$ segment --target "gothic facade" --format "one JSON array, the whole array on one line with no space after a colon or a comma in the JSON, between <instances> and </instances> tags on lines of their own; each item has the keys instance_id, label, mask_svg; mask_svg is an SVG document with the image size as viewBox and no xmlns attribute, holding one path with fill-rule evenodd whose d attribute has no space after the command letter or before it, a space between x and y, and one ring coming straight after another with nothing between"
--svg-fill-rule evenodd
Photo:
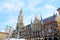
<instances>
[{"instance_id":1,"label":"gothic facade","mask_svg":"<svg viewBox=\"0 0 60 40\"><path fill-rule=\"evenodd\" d=\"M59 40L59 36L58 38L59 34L59 32L60 28L59 30L60 26L60 22L59 24L60 20L60 8L57 9L58 13L56 14L54 14L54 15L44 19L43 20L41 15L41 20L39 20L36 16L33 22L31 20L31 24L29 24L25 26L24 27L23 20L23 13L21 9L20 12L20 13L18 17L18 20L16 29L13 33L15 34L14 37L17 38L15 37L20 38L24 38L28 40ZM58 15L59 15L59 16L58 17Z\"/></svg>"}]
</instances>

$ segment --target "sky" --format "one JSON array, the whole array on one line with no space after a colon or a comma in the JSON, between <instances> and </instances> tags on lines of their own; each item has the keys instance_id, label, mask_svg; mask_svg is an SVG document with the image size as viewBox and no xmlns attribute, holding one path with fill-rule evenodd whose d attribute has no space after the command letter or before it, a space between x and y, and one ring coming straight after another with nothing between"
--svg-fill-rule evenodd
<instances>
[{"instance_id":1,"label":"sky","mask_svg":"<svg viewBox=\"0 0 60 40\"><path fill-rule=\"evenodd\" d=\"M39 20L40 18L40 16L41 14L43 19L53 15L54 13L55 15L57 11L56 11L58 7L59 9L60 5L60 0L0 0L0 31L4 32L7 25L8 25L9 29L10 27L10 26L15 29L16 27L17 22L19 13L22 8L24 19L24 25L27 25L31 23L31 18L33 22L34 19L36 15Z\"/></svg>"}]
</instances>

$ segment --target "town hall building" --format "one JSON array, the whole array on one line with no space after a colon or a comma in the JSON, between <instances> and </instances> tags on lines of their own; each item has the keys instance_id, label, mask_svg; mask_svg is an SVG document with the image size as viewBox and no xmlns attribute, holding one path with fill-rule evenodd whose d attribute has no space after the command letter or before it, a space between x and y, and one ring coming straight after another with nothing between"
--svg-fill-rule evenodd
<instances>
[{"instance_id":1,"label":"town hall building","mask_svg":"<svg viewBox=\"0 0 60 40\"><path fill-rule=\"evenodd\" d=\"M36 16L33 22L32 21L31 19L31 24L29 24L25 26L24 27L23 18L23 13L21 8L18 18L18 21L16 26L16 30L13 31L13 33L12 37L17 38L23 38L29 40L59 40L59 36L60 26L60 8L58 8L57 11L59 13L54 14L54 15L44 19L43 20L41 15L41 20L39 20Z\"/></svg>"}]
</instances>

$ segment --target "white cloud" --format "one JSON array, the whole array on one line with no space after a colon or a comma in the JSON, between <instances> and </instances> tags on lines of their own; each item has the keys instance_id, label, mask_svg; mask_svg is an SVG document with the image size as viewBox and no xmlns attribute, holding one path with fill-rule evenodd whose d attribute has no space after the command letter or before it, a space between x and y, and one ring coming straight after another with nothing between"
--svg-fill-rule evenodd
<instances>
[{"instance_id":1,"label":"white cloud","mask_svg":"<svg viewBox=\"0 0 60 40\"><path fill-rule=\"evenodd\" d=\"M50 16L52 13L51 11L54 11L55 7L52 5L51 4L45 4L44 6L40 6L40 7L36 8L36 6L42 2L42 0L26 0L26 2L23 2L19 0L8 0L8 2L0 3L0 12L4 12L5 11L6 12L6 11L11 11L12 12L13 10L19 10L20 8L23 8L23 10L26 10L27 11L27 10L31 12L31 15L24 17L24 25L26 25L30 23L31 19L33 19L33 21L35 16L34 15L35 15L35 12L38 18L40 18L39 16L40 16L40 13L45 17L47 17ZM6 25L7 24L7 25L10 25L15 27L15 25L16 25L17 21L18 20L17 17L9 17L9 19L6 21L0 24L5 24ZM44 15L42 14L44 12ZM27 2L27 4L25 4ZM47 13L49 13L48 15ZM50 12L47 12L50 11ZM24 12L25 13L25 12ZM50 14L51 13L51 14ZM50 15L49 15L50 14Z\"/></svg>"},{"instance_id":2,"label":"white cloud","mask_svg":"<svg viewBox=\"0 0 60 40\"><path fill-rule=\"evenodd\" d=\"M1 32L5 32L5 29L8 24L8 27L12 26L13 29L16 29L17 17L18 16L10 16L12 17L8 17L8 20L4 22L2 22L0 23L1 29L0 28Z\"/></svg>"},{"instance_id":3,"label":"white cloud","mask_svg":"<svg viewBox=\"0 0 60 40\"><path fill-rule=\"evenodd\" d=\"M43 7L45 14L43 15L46 15L44 18L54 15L52 14L56 12L56 7L54 5L50 4L45 4Z\"/></svg>"},{"instance_id":4,"label":"white cloud","mask_svg":"<svg viewBox=\"0 0 60 40\"><path fill-rule=\"evenodd\" d=\"M1 29L1 32L5 32L4 28L2 31Z\"/></svg>"},{"instance_id":5,"label":"white cloud","mask_svg":"<svg viewBox=\"0 0 60 40\"><path fill-rule=\"evenodd\" d=\"M31 20L33 21L34 17L33 13L32 15L24 17L24 25L26 25L30 24Z\"/></svg>"},{"instance_id":6,"label":"white cloud","mask_svg":"<svg viewBox=\"0 0 60 40\"><path fill-rule=\"evenodd\" d=\"M8 10L12 10L14 7L12 3L6 3L3 5L3 9L4 8Z\"/></svg>"},{"instance_id":7,"label":"white cloud","mask_svg":"<svg viewBox=\"0 0 60 40\"><path fill-rule=\"evenodd\" d=\"M55 9L55 7L53 5L47 4L45 6L46 9Z\"/></svg>"},{"instance_id":8,"label":"white cloud","mask_svg":"<svg viewBox=\"0 0 60 40\"><path fill-rule=\"evenodd\" d=\"M15 29L17 21L17 17L10 17L9 20L6 21L1 24L3 24L11 26Z\"/></svg>"},{"instance_id":9,"label":"white cloud","mask_svg":"<svg viewBox=\"0 0 60 40\"><path fill-rule=\"evenodd\" d=\"M40 2L41 4L41 0L29 0L27 1L28 3L26 7L26 10L29 10L34 11L35 10L35 6L39 4Z\"/></svg>"},{"instance_id":10,"label":"white cloud","mask_svg":"<svg viewBox=\"0 0 60 40\"><path fill-rule=\"evenodd\" d=\"M56 0L49 0L50 2L54 2Z\"/></svg>"},{"instance_id":11,"label":"white cloud","mask_svg":"<svg viewBox=\"0 0 60 40\"><path fill-rule=\"evenodd\" d=\"M11 11L18 10L23 7L24 7L24 3L16 0L15 2L12 2L13 1L11 0L11 2L8 1L9 2L0 3L1 7L0 5L0 12L3 11Z\"/></svg>"},{"instance_id":12,"label":"white cloud","mask_svg":"<svg viewBox=\"0 0 60 40\"><path fill-rule=\"evenodd\" d=\"M36 12L36 15L40 19L40 16L42 14L43 18L46 18L50 16L53 15L53 12L55 12L55 10L56 8L55 8L56 7L50 4L46 4L44 6L41 7L38 7L38 8L34 8L36 6L31 3L31 4L27 5L26 9L29 10L32 13L32 15L28 16L28 18L26 18L27 22L25 22L25 24L28 24L28 22L31 20L31 18L32 18L36 16L33 16L33 13L35 15ZM28 21L28 20L30 20ZM43 14L42 13L43 13ZM32 16L33 16L33 17ZM29 19L30 18L30 19Z\"/></svg>"},{"instance_id":13,"label":"white cloud","mask_svg":"<svg viewBox=\"0 0 60 40\"><path fill-rule=\"evenodd\" d=\"M34 12L31 13L36 13L36 14L38 17L39 19L41 14L42 14L43 18L46 18L54 14L53 13L57 14L56 13L56 7L53 5L49 4L45 4L45 5L41 7L35 8Z\"/></svg>"}]
</instances>

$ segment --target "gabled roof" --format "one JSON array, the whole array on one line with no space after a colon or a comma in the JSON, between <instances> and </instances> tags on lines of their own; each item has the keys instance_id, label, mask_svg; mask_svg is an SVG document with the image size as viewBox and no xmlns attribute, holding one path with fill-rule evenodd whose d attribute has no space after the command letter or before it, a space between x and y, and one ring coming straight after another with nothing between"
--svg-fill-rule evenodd
<instances>
[{"instance_id":1,"label":"gabled roof","mask_svg":"<svg viewBox=\"0 0 60 40\"><path fill-rule=\"evenodd\" d=\"M30 29L32 24L29 24L25 26L27 27L25 28Z\"/></svg>"},{"instance_id":2,"label":"gabled roof","mask_svg":"<svg viewBox=\"0 0 60 40\"><path fill-rule=\"evenodd\" d=\"M56 15L52 15L54 16L51 16L47 18L43 19L43 23L47 23L51 21L55 21Z\"/></svg>"},{"instance_id":3,"label":"gabled roof","mask_svg":"<svg viewBox=\"0 0 60 40\"><path fill-rule=\"evenodd\" d=\"M46 24L52 21L53 23L55 21L56 15L54 15L47 18L41 20L43 20L43 24ZM29 28L31 27L31 24L29 24L27 25L25 26ZM41 22L41 21L40 20L40 22Z\"/></svg>"}]
</instances>

